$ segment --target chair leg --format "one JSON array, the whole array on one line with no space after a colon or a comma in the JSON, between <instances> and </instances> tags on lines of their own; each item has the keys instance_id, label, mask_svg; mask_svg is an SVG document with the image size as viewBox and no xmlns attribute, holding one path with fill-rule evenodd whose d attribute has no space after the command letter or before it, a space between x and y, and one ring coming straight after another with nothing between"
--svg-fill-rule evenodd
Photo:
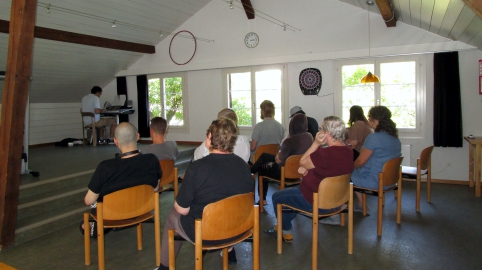
<instances>
[{"instance_id":1,"label":"chair leg","mask_svg":"<svg viewBox=\"0 0 482 270\"><path fill-rule=\"evenodd\" d=\"M397 207L397 224L401 224L401 213L402 195L402 184L401 175L398 182L398 190Z\"/></svg>"},{"instance_id":2,"label":"chair leg","mask_svg":"<svg viewBox=\"0 0 482 270\"><path fill-rule=\"evenodd\" d=\"M168 231L168 238L169 256L169 268L170 270L174 270L175 268L175 251L174 242L175 244L174 237L175 231L172 229Z\"/></svg>"},{"instance_id":3,"label":"chair leg","mask_svg":"<svg viewBox=\"0 0 482 270\"><path fill-rule=\"evenodd\" d=\"M382 235L382 220L383 206L384 194L383 192L379 192L378 197L378 205L377 222L377 235L380 236Z\"/></svg>"},{"instance_id":4,"label":"chair leg","mask_svg":"<svg viewBox=\"0 0 482 270\"><path fill-rule=\"evenodd\" d=\"M340 224L341 226L345 226L345 213L340 213L339 217L340 219Z\"/></svg>"},{"instance_id":5,"label":"chair leg","mask_svg":"<svg viewBox=\"0 0 482 270\"><path fill-rule=\"evenodd\" d=\"M142 223L139 223L137 226L137 246L138 250L142 250L143 248L142 231Z\"/></svg>"},{"instance_id":6,"label":"chair leg","mask_svg":"<svg viewBox=\"0 0 482 270\"><path fill-rule=\"evenodd\" d=\"M202 270L203 266L202 246L202 224L200 219L199 219L195 221L195 269L198 270Z\"/></svg>"},{"instance_id":7,"label":"chair leg","mask_svg":"<svg viewBox=\"0 0 482 270\"><path fill-rule=\"evenodd\" d=\"M90 225L88 219L89 221L89 213L84 213L83 217L84 223L84 243L85 261L85 265L89 265L91 264L90 247Z\"/></svg>"},{"instance_id":8,"label":"chair leg","mask_svg":"<svg viewBox=\"0 0 482 270\"><path fill-rule=\"evenodd\" d=\"M348 254L353 254L353 211L354 207L353 200L353 184L350 184L350 194L348 206Z\"/></svg>"},{"instance_id":9,"label":"chair leg","mask_svg":"<svg viewBox=\"0 0 482 270\"><path fill-rule=\"evenodd\" d=\"M258 191L259 195L259 200L260 212L265 212L264 209L264 199L265 199L263 195L263 177L258 175L258 179L259 187Z\"/></svg>"},{"instance_id":10,"label":"chair leg","mask_svg":"<svg viewBox=\"0 0 482 270\"><path fill-rule=\"evenodd\" d=\"M431 173L430 169L431 171L430 165L427 172L427 202L431 203Z\"/></svg>"},{"instance_id":11,"label":"chair leg","mask_svg":"<svg viewBox=\"0 0 482 270\"><path fill-rule=\"evenodd\" d=\"M362 194L362 212L365 217L367 214L367 207L366 194Z\"/></svg>"},{"instance_id":12,"label":"chair leg","mask_svg":"<svg viewBox=\"0 0 482 270\"><path fill-rule=\"evenodd\" d=\"M421 178L418 174L416 180L416 211L419 212L420 212L420 200L421 184Z\"/></svg>"},{"instance_id":13,"label":"chair leg","mask_svg":"<svg viewBox=\"0 0 482 270\"><path fill-rule=\"evenodd\" d=\"M282 204L278 204L277 207L277 250L278 254L282 254Z\"/></svg>"},{"instance_id":14,"label":"chair leg","mask_svg":"<svg viewBox=\"0 0 482 270\"><path fill-rule=\"evenodd\" d=\"M98 260L99 270L105 270L105 260L104 253L105 255L104 244L104 235L103 224L99 224L103 222L98 222L98 226L97 230L98 234L97 240L98 244ZM99 213L99 209L97 209L98 211ZM99 219L100 221L100 216Z\"/></svg>"},{"instance_id":15,"label":"chair leg","mask_svg":"<svg viewBox=\"0 0 482 270\"><path fill-rule=\"evenodd\" d=\"M313 201L312 222L312 270L316 270L317 268L317 257L318 237L318 193L314 193L313 196Z\"/></svg>"},{"instance_id":16,"label":"chair leg","mask_svg":"<svg viewBox=\"0 0 482 270\"><path fill-rule=\"evenodd\" d=\"M258 206L254 206L254 214L253 243L253 269L255 270L259 270L260 268L260 245L259 224L259 211Z\"/></svg>"},{"instance_id":17,"label":"chair leg","mask_svg":"<svg viewBox=\"0 0 482 270\"><path fill-rule=\"evenodd\" d=\"M229 269L228 258L228 248L223 248L222 252L223 254L223 270L227 270Z\"/></svg>"}]
</instances>

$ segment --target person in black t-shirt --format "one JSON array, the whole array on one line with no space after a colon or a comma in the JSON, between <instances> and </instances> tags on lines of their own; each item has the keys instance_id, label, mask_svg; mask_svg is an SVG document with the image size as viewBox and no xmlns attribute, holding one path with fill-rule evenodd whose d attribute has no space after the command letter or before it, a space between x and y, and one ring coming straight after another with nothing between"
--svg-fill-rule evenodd
<instances>
[{"instance_id":1,"label":"person in black t-shirt","mask_svg":"<svg viewBox=\"0 0 482 270\"><path fill-rule=\"evenodd\" d=\"M137 148L137 141L139 138L139 134L133 125L125 122L120 124L116 129L114 141L122 153L115 158L103 161L99 164L94 173L88 186L88 190L85 196L84 201L86 205L91 205L92 210L95 214L96 201L102 201L104 196L119 190L125 189L131 187L145 184L150 185L157 190L159 180L162 176L162 173L159 162L156 156L152 154L140 154ZM91 237L96 237L97 233L95 232L94 223L91 223ZM81 231L83 234L83 223L80 224Z\"/></svg>"},{"instance_id":2,"label":"person in black t-shirt","mask_svg":"<svg viewBox=\"0 0 482 270\"><path fill-rule=\"evenodd\" d=\"M252 192L254 186L254 182L249 167L243 159L233 153L233 149L237 139L237 135L238 131L236 125L232 120L226 118L222 118L212 122L207 132L207 136L206 145L210 151L209 155L201 159L195 161L188 167L181 187L174 203L174 207L169 214L163 232L161 254L161 264L158 269L168 269L169 262L168 249L168 230L175 229L177 233L190 242L194 242L194 221L198 218L202 218L203 209L207 205L234 195ZM234 247L228 254L230 263L236 263ZM175 241L175 254L177 255L183 241Z\"/></svg>"}]
</instances>

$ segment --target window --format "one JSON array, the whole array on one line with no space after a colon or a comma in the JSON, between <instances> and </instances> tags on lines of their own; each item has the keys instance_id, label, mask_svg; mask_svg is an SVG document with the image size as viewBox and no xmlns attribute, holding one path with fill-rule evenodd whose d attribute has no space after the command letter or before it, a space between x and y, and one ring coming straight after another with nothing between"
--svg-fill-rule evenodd
<instances>
[{"instance_id":1,"label":"window","mask_svg":"<svg viewBox=\"0 0 482 270\"><path fill-rule=\"evenodd\" d=\"M184 85L184 76L176 74L177 75L161 76L152 75L148 77L148 91L149 109L150 119L157 117L162 117L166 119L169 126L185 126L184 109L185 108L183 99Z\"/></svg>"},{"instance_id":2,"label":"window","mask_svg":"<svg viewBox=\"0 0 482 270\"><path fill-rule=\"evenodd\" d=\"M402 58L391 58L377 59L371 63L359 61L345 61L338 63L337 71L341 94L339 92L337 98L339 106L337 106L337 115L341 115L343 120L347 122L349 118L349 110L351 106L358 105L362 107L366 115L371 107L375 105L382 105L388 107L392 113L392 120L396 123L401 135L413 136L417 133L421 133L421 121L424 108L424 93L420 83L422 75L420 68L421 64L421 60L417 57L404 57ZM367 74L368 70L374 72L380 79L380 83L361 84L360 79Z\"/></svg>"},{"instance_id":3,"label":"window","mask_svg":"<svg viewBox=\"0 0 482 270\"><path fill-rule=\"evenodd\" d=\"M282 124L283 93L282 89L283 73L283 66L270 67L242 68L224 70L223 75L224 86L225 88L224 95L227 106L235 111L238 117L238 126L243 127L254 127L255 124L262 121L260 113L260 104L265 100L271 100L275 106L275 119Z\"/></svg>"}]
</instances>

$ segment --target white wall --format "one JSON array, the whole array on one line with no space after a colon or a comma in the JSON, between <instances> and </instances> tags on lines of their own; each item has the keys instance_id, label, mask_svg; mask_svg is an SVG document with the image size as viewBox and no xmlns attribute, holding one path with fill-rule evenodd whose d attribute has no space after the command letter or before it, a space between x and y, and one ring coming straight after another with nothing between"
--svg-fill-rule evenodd
<instances>
[{"instance_id":1,"label":"white wall","mask_svg":"<svg viewBox=\"0 0 482 270\"><path fill-rule=\"evenodd\" d=\"M29 145L33 145L47 143L56 142L66 138L82 138L82 125L80 111L80 103L30 103L29 124Z\"/></svg>"},{"instance_id":2,"label":"white wall","mask_svg":"<svg viewBox=\"0 0 482 270\"><path fill-rule=\"evenodd\" d=\"M256 1L257 8L285 21L302 30L293 33L258 18L252 21L247 20L243 10L230 10L227 4L222 1L212 1L177 30L188 30L198 37L216 40L210 43L199 41L196 54L190 64L179 66L174 64L168 56L170 37L156 46L156 55L146 55L128 69L121 72L117 76L127 76L129 99L134 100L134 109L137 109L136 75L186 71L188 88L187 92L188 112L188 133L171 128L167 139L185 141L200 141L204 139L205 130L218 111L224 107L222 96L222 68L254 65L287 64L288 68L285 89L284 115L288 113L289 108L295 105L301 106L305 112L320 122L326 116L335 112L332 92L336 91L333 80L334 62L340 59L367 58L368 54L366 12L339 1L325 0L321 6L317 0L294 1L288 0ZM464 135L472 134L482 136L482 128L479 123L482 112L481 97L478 93L478 59L482 59L482 53L471 46L445 39L428 32L398 22L395 28L386 28L379 15L371 14L371 21L371 57L381 56L426 53L425 79L427 116L424 122L425 136L420 139L401 139L403 144L412 144L411 163L415 164L416 158L424 147L432 144L433 114L433 52L456 50L460 51L459 56L462 96ZM433 177L437 179L468 180L468 146L464 141L464 148L435 148L433 155ZM315 67L321 70L323 78L323 84L319 96L302 96L298 84L299 72L306 67ZM243 42L245 34L252 31L257 32L260 37L260 44L254 49L247 49ZM115 80L104 89L103 98L107 99L115 94L116 86ZM137 113L130 116L130 122L137 126ZM250 134L249 130L242 130L242 134ZM354 21L359 23L345 23Z\"/></svg>"}]
</instances>

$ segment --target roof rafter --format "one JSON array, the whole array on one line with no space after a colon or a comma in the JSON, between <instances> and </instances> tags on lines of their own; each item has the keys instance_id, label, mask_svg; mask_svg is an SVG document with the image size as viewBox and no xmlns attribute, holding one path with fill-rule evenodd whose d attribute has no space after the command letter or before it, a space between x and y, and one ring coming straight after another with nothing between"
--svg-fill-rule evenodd
<instances>
[{"instance_id":1,"label":"roof rafter","mask_svg":"<svg viewBox=\"0 0 482 270\"><path fill-rule=\"evenodd\" d=\"M255 12L250 0L241 0L241 2L243 6L245 11L248 18L249 19L254 19L255 17Z\"/></svg>"},{"instance_id":2,"label":"roof rafter","mask_svg":"<svg viewBox=\"0 0 482 270\"><path fill-rule=\"evenodd\" d=\"M393 10L390 3L390 0L375 0L377 6L385 22L387 27L395 27L397 19Z\"/></svg>"}]
</instances>

